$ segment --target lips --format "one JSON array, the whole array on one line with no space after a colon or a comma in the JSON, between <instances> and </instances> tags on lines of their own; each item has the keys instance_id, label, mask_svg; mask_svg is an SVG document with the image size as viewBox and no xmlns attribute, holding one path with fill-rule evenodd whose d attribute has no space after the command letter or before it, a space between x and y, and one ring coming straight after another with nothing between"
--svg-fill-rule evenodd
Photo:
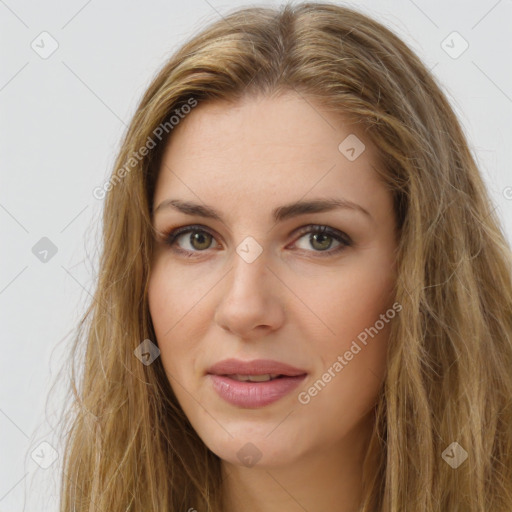
<instances>
[{"instance_id":1,"label":"lips","mask_svg":"<svg viewBox=\"0 0 512 512\"><path fill-rule=\"evenodd\" d=\"M280 376L294 377L306 374L306 371L274 360L260 359L249 361L245 361L234 359L227 359L217 363L208 369L207 373L215 375L223 375L227 376L234 375L248 376L266 375L266 374Z\"/></svg>"},{"instance_id":2,"label":"lips","mask_svg":"<svg viewBox=\"0 0 512 512\"><path fill-rule=\"evenodd\" d=\"M210 380L213 388L221 398L232 405L244 408L256 408L265 406L277 401L287 395L301 383L307 375L307 371L277 361L260 359L246 362L234 359L228 359L215 364L207 370L207 376Z\"/></svg>"}]
</instances>

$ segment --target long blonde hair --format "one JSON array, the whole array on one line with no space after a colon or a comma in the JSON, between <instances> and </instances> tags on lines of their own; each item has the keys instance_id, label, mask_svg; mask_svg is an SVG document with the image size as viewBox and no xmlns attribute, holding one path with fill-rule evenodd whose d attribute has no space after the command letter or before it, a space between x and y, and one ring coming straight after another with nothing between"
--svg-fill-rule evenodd
<instances>
[{"instance_id":1,"label":"long blonde hair","mask_svg":"<svg viewBox=\"0 0 512 512\"><path fill-rule=\"evenodd\" d=\"M234 10L183 45L161 69L145 93L130 124L105 191L102 252L94 298L80 322L71 353L71 403L61 421L66 438L60 511L96 512L197 510L219 512L223 509L219 458L208 450L189 423L171 389L159 357L150 365L142 364L133 352L145 338L156 342L146 298L153 249L152 198L163 149L172 132L171 115L192 111L191 105L219 99L235 103L246 95L277 94L293 90L310 102L356 121L378 148L381 165L376 170L393 195L399 232L396 298L403 308L392 327L387 364L387 377L377 403L375 426L365 461L361 512L511 512L512 506L512 303L511 252L460 124L438 84L416 55L390 30L355 10L327 3L287 4L278 9L257 7ZM467 452L467 460L454 469L442 454L455 442Z\"/></svg>"}]
</instances>

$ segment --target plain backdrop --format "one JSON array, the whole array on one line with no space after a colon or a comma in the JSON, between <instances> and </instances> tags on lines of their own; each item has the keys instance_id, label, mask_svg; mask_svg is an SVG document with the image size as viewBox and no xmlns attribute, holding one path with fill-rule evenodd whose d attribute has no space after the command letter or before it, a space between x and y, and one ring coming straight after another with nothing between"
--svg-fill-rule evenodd
<instances>
[{"instance_id":1,"label":"plain backdrop","mask_svg":"<svg viewBox=\"0 0 512 512\"><path fill-rule=\"evenodd\" d=\"M65 2L0 0L1 59L0 73L1 145L0 223L3 250L0 271L0 307L2 323L0 410L0 512L57 510L57 487L62 448L52 436L63 391L57 385L48 404L49 391L63 365L71 333L89 300L96 271L102 201L95 198L91 192L108 178L125 129L147 85L166 59L191 36L235 7L283 4L275 1L254 2L209 0L166 1L74 0ZM512 0L445 1L428 0L367 1L344 3L365 12L395 31L438 77L461 122L490 191L508 240L512 240L512 192L511 155L512 73L509 59L512 52ZM43 256L37 256L40 248L49 251Z\"/></svg>"}]
</instances>

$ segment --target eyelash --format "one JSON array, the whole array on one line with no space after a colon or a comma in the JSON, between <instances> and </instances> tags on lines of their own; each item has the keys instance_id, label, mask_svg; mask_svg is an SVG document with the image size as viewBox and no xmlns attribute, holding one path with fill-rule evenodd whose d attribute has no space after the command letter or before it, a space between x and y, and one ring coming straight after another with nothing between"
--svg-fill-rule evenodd
<instances>
[{"instance_id":1,"label":"eyelash","mask_svg":"<svg viewBox=\"0 0 512 512\"><path fill-rule=\"evenodd\" d=\"M323 225L309 225L301 228L298 234L297 241L307 234L323 234L328 236L342 244L334 250L318 251L314 250L308 252L319 253L319 257L326 257L336 255L353 245L353 241L345 233L335 230ZM172 228L163 234L163 241L176 252L185 255L190 258L197 257L195 254L205 252L209 249L190 251L176 246L176 240L182 235L193 232L206 233L214 238L216 237L207 229L200 225L190 225L174 229Z\"/></svg>"}]
</instances>

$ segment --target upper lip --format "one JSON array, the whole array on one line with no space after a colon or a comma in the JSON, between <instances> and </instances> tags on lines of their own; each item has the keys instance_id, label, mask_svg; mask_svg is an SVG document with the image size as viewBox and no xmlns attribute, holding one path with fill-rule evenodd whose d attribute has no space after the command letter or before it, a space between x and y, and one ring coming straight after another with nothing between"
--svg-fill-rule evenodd
<instances>
[{"instance_id":1,"label":"upper lip","mask_svg":"<svg viewBox=\"0 0 512 512\"><path fill-rule=\"evenodd\" d=\"M223 375L255 375L276 374L288 376L297 376L306 374L307 372L287 364L273 360L263 359L258 359L250 361L244 361L236 359L226 359L215 364L206 370L208 374Z\"/></svg>"}]
</instances>

